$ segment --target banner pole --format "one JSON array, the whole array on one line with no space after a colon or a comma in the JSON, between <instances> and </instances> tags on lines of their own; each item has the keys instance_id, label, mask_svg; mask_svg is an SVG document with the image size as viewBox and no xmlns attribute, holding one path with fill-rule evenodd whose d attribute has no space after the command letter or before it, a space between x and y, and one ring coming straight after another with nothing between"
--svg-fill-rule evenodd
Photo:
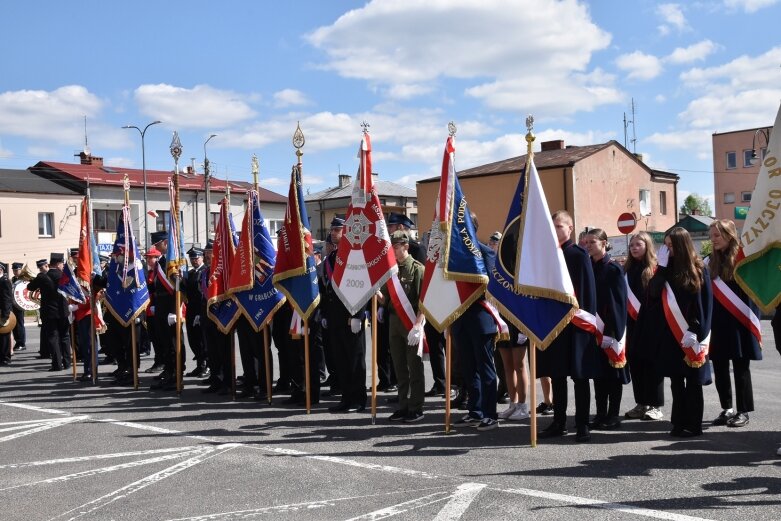
<instances>
[{"instance_id":1,"label":"banner pole","mask_svg":"<svg viewBox=\"0 0 781 521\"><path fill-rule=\"evenodd\" d=\"M372 340L371 363L372 367L371 378L371 388L372 392L371 399L371 405L372 425L376 424L377 394L377 341L378 327L377 316L378 310L377 297L376 293L372 297Z\"/></svg>"},{"instance_id":2,"label":"banner pole","mask_svg":"<svg viewBox=\"0 0 781 521\"><path fill-rule=\"evenodd\" d=\"M270 351L268 325L267 323L263 328L264 354L267 397L268 404L271 405L272 401L272 375L270 363L271 360Z\"/></svg>"},{"instance_id":3,"label":"banner pole","mask_svg":"<svg viewBox=\"0 0 781 521\"><path fill-rule=\"evenodd\" d=\"M75 339L75 327L73 322L70 325L70 339L71 349L72 369L73 381L75 382L77 378L77 361ZM75 315L74 317L74 321L75 323Z\"/></svg>"},{"instance_id":4,"label":"banner pole","mask_svg":"<svg viewBox=\"0 0 781 521\"><path fill-rule=\"evenodd\" d=\"M307 414L310 414L311 410L311 384L310 386L311 379L310 370L309 335L309 328L306 320L300 319L303 320L304 340L304 384L305 388L306 410Z\"/></svg>"},{"instance_id":5,"label":"banner pole","mask_svg":"<svg viewBox=\"0 0 781 521\"><path fill-rule=\"evenodd\" d=\"M177 394L181 395L183 386L182 377L182 363L181 340L181 321L182 323L181 308L180 278L177 272L176 279L175 293L176 325L175 340L176 344L175 348L176 360L176 384Z\"/></svg>"},{"instance_id":6,"label":"banner pole","mask_svg":"<svg viewBox=\"0 0 781 521\"><path fill-rule=\"evenodd\" d=\"M131 335L131 346L132 360L133 376L134 390L138 390L138 364L137 353L138 355L137 340L135 323L135 319L130 323Z\"/></svg>"},{"instance_id":7,"label":"banner pole","mask_svg":"<svg viewBox=\"0 0 781 521\"><path fill-rule=\"evenodd\" d=\"M537 348L535 342L530 340L529 352L530 374L530 379L531 383L530 390L530 443L532 448L537 447L537 428L536 399L536 350Z\"/></svg>"},{"instance_id":8,"label":"banner pole","mask_svg":"<svg viewBox=\"0 0 781 521\"><path fill-rule=\"evenodd\" d=\"M446 328L445 332L446 348L446 358L445 391L445 433L450 434L451 416L451 352L452 348L450 332L450 328Z\"/></svg>"},{"instance_id":9,"label":"banner pole","mask_svg":"<svg viewBox=\"0 0 781 521\"><path fill-rule=\"evenodd\" d=\"M231 370L231 392L232 400L235 401L236 399L236 365L235 342L235 332L232 328L229 333L230 335L230 348Z\"/></svg>"}]
</instances>

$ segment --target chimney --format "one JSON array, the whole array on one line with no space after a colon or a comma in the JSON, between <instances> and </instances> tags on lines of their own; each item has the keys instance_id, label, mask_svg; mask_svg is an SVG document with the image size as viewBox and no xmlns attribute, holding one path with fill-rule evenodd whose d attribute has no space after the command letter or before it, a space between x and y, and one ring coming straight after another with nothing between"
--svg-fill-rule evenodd
<instances>
[{"instance_id":1,"label":"chimney","mask_svg":"<svg viewBox=\"0 0 781 521\"><path fill-rule=\"evenodd\" d=\"M378 173L372 173L372 184L375 185L377 184L379 175Z\"/></svg>"},{"instance_id":2,"label":"chimney","mask_svg":"<svg viewBox=\"0 0 781 521\"><path fill-rule=\"evenodd\" d=\"M94 165L99 167L103 166L103 158L101 157L94 156L90 153L85 153L87 152L81 151L78 156L80 159L80 164L85 165Z\"/></svg>"},{"instance_id":3,"label":"chimney","mask_svg":"<svg viewBox=\"0 0 781 521\"><path fill-rule=\"evenodd\" d=\"M643 154L641 153L635 153L633 154L638 161L643 162Z\"/></svg>"},{"instance_id":4,"label":"chimney","mask_svg":"<svg viewBox=\"0 0 781 521\"><path fill-rule=\"evenodd\" d=\"M339 188L343 187L348 186L350 185L352 180L352 176L348 175L341 174L338 176Z\"/></svg>"},{"instance_id":5,"label":"chimney","mask_svg":"<svg viewBox=\"0 0 781 521\"><path fill-rule=\"evenodd\" d=\"M547 151L560 150L564 149L564 140L554 140L550 141L541 142L541 151L543 152Z\"/></svg>"},{"instance_id":6,"label":"chimney","mask_svg":"<svg viewBox=\"0 0 781 521\"><path fill-rule=\"evenodd\" d=\"M192 166L190 165L189 164L186 168L186 174L189 175L194 175L194 170Z\"/></svg>"}]
</instances>

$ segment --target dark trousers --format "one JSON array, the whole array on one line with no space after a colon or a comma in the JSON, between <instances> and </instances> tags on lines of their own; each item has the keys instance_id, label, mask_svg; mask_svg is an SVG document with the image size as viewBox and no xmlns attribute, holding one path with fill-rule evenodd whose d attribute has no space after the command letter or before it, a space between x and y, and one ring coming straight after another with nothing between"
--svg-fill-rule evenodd
<instances>
[{"instance_id":1,"label":"dark trousers","mask_svg":"<svg viewBox=\"0 0 781 521\"><path fill-rule=\"evenodd\" d=\"M467 338L457 338L457 344L459 353L461 373L468 393L468 410L474 417L497 419L497 376L493 358L494 342L495 334L483 334L470 327L466 327L461 330L466 333Z\"/></svg>"},{"instance_id":2,"label":"dark trousers","mask_svg":"<svg viewBox=\"0 0 781 521\"><path fill-rule=\"evenodd\" d=\"M272 319L272 334L273 342L277 350L279 369L279 381L285 388L292 382L293 370L291 359L291 353L289 344L290 336L290 326L292 318L292 308L288 305L284 305L277 310Z\"/></svg>"},{"instance_id":3,"label":"dark trousers","mask_svg":"<svg viewBox=\"0 0 781 521\"><path fill-rule=\"evenodd\" d=\"M377 353L378 388L383 389L396 384L396 378L394 369L391 358L389 333L389 313L386 308L384 322L378 322L377 341L378 342Z\"/></svg>"},{"instance_id":4,"label":"dark trousers","mask_svg":"<svg viewBox=\"0 0 781 521\"><path fill-rule=\"evenodd\" d=\"M13 337L15 345L22 347L26 346L26 330L24 320L25 315L25 311L14 307L13 312L17 321L17 323L13 330Z\"/></svg>"},{"instance_id":5,"label":"dark trousers","mask_svg":"<svg viewBox=\"0 0 781 521\"><path fill-rule=\"evenodd\" d=\"M236 325L239 347L239 351L243 369L244 387L251 388L258 385L259 380L258 375L258 371L262 364L261 352L262 346L262 336L254 331L253 327L244 316L237 321ZM260 364L258 360L260 357Z\"/></svg>"},{"instance_id":6,"label":"dark trousers","mask_svg":"<svg viewBox=\"0 0 781 521\"><path fill-rule=\"evenodd\" d=\"M329 338L330 346L334 349L335 357L339 362L338 369L339 381L342 391L341 404L346 405L365 406L367 401L366 378L366 352L365 331L363 327L356 335L352 333L348 324L339 320L333 320L328 323Z\"/></svg>"},{"instance_id":7,"label":"dark trousers","mask_svg":"<svg viewBox=\"0 0 781 521\"><path fill-rule=\"evenodd\" d=\"M306 374L305 353L305 341L304 337L291 339L290 343L291 351L296 359L295 362L296 372L293 376L293 382L295 385L295 393L300 393L300 397L304 395L306 385L309 385L310 391L310 398L313 403L318 403L320 395L320 367L323 363L322 332L321 326L314 320L310 319L308 323L309 331L309 372L308 379Z\"/></svg>"},{"instance_id":8,"label":"dark trousers","mask_svg":"<svg viewBox=\"0 0 781 521\"><path fill-rule=\"evenodd\" d=\"M573 378L575 399L575 416L576 426L588 425L589 421L590 407L590 384L588 379ZM567 416L568 396L567 377L555 377L551 379L552 381L552 391L554 407L554 421L566 427Z\"/></svg>"},{"instance_id":9,"label":"dark trousers","mask_svg":"<svg viewBox=\"0 0 781 521\"><path fill-rule=\"evenodd\" d=\"M672 405L671 418L671 422L674 428L681 428L696 433L701 432L704 406L703 390L697 376L692 377L671 377Z\"/></svg>"},{"instance_id":10,"label":"dark trousers","mask_svg":"<svg viewBox=\"0 0 781 521\"><path fill-rule=\"evenodd\" d=\"M664 405L664 377L659 375L650 365L638 362L630 362L629 366L632 383L633 393L636 404L656 407L660 407Z\"/></svg>"},{"instance_id":11,"label":"dark trousers","mask_svg":"<svg viewBox=\"0 0 781 521\"><path fill-rule=\"evenodd\" d=\"M444 392L446 376L445 373L445 341L444 334L437 331L435 327L427 322L424 327L424 332L429 349L429 359L433 380L433 387L440 391Z\"/></svg>"},{"instance_id":12,"label":"dark trousers","mask_svg":"<svg viewBox=\"0 0 781 521\"><path fill-rule=\"evenodd\" d=\"M171 374L175 374L176 366L176 325L168 325L168 317L166 313L161 316L155 316L155 332L160 345L160 355L165 371ZM182 371L185 370L186 353L182 350ZM183 336L180 331L179 337L180 341L179 349L183 349ZM158 346L155 344L155 359L157 364Z\"/></svg>"},{"instance_id":13,"label":"dark trousers","mask_svg":"<svg viewBox=\"0 0 781 521\"><path fill-rule=\"evenodd\" d=\"M5 334L0 334L0 362L10 362L11 358L11 352L12 348L11 343L11 336L10 332Z\"/></svg>"},{"instance_id":14,"label":"dark trousers","mask_svg":"<svg viewBox=\"0 0 781 521\"><path fill-rule=\"evenodd\" d=\"M76 333L78 340L78 346L83 365L83 375L92 375L92 345L91 324L92 316L88 315L76 322Z\"/></svg>"},{"instance_id":15,"label":"dark trousers","mask_svg":"<svg viewBox=\"0 0 781 521\"><path fill-rule=\"evenodd\" d=\"M737 412L742 413L754 411L753 390L751 376L749 367L750 363L750 359L733 359L732 364L735 382L735 392ZM730 360L712 360L714 373L715 384L719 397L722 409L729 409L733 407L733 402L732 387L729 370Z\"/></svg>"},{"instance_id":16,"label":"dark trousers","mask_svg":"<svg viewBox=\"0 0 781 521\"><path fill-rule=\"evenodd\" d=\"M185 321L188 343L193 354L194 359L199 367L205 364L206 353L203 344L200 324L195 326L193 322L195 315L189 312Z\"/></svg>"},{"instance_id":17,"label":"dark trousers","mask_svg":"<svg viewBox=\"0 0 781 521\"><path fill-rule=\"evenodd\" d=\"M218 379L225 385L229 384L233 378L231 362L230 355L231 357L230 339L234 333L227 335L223 334L217 327L212 320L207 320L205 326L207 351L208 353L208 365L212 374L212 379Z\"/></svg>"},{"instance_id":18,"label":"dark trousers","mask_svg":"<svg viewBox=\"0 0 781 521\"><path fill-rule=\"evenodd\" d=\"M622 381L614 377L600 378L594 379L594 391L596 407L596 416L602 418L617 417L619 413L623 387Z\"/></svg>"},{"instance_id":19,"label":"dark trousers","mask_svg":"<svg viewBox=\"0 0 781 521\"><path fill-rule=\"evenodd\" d=\"M55 319L44 319L41 330L41 345L46 345L51 357L53 368L58 369L69 366L70 352L70 347L69 322L65 319Z\"/></svg>"}]
</instances>

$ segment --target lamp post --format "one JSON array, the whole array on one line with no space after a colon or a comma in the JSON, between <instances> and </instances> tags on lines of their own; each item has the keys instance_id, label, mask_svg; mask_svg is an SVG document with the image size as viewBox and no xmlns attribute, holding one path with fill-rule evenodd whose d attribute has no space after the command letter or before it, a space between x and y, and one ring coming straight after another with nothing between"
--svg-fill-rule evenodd
<instances>
[{"instance_id":1,"label":"lamp post","mask_svg":"<svg viewBox=\"0 0 781 521\"><path fill-rule=\"evenodd\" d=\"M751 165L755 165L760 159L757 154L756 148L757 140L757 136L760 135L764 137L765 141L766 148L769 144L770 130L767 128L760 128L755 131L752 141L752 152L750 160Z\"/></svg>"},{"instance_id":2,"label":"lamp post","mask_svg":"<svg viewBox=\"0 0 781 521\"><path fill-rule=\"evenodd\" d=\"M149 246L148 221L147 194L147 178L145 164L145 147L144 140L147 129L151 126L161 123L161 121L157 120L146 125L142 131L138 126L128 125L124 126L121 128L128 129L132 128L138 130L141 136L142 152L143 191L144 211L143 221L144 225L144 249L147 250Z\"/></svg>"},{"instance_id":3,"label":"lamp post","mask_svg":"<svg viewBox=\"0 0 781 521\"><path fill-rule=\"evenodd\" d=\"M204 246L208 241L209 237L210 219L210 166L206 151L206 144L213 138L217 136L216 134L211 134L204 143L203 147L204 149L204 172L205 194L205 239Z\"/></svg>"}]
</instances>

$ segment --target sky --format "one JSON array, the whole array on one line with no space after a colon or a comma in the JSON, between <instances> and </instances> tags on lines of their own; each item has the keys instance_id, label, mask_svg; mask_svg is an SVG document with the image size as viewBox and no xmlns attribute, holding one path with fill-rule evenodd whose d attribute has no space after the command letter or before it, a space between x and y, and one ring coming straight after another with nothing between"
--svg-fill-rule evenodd
<instances>
[{"instance_id":1,"label":"sky","mask_svg":"<svg viewBox=\"0 0 781 521\"><path fill-rule=\"evenodd\" d=\"M285 194L295 156L291 138L299 123L306 139L303 160L305 189L312 192L336 185L338 173L355 175L362 122L368 123L373 145L373 169L381 178L412 187L417 180L438 175L449 121L456 123L456 168L460 170L525 154L525 116L534 115L537 151L541 141L563 139L566 145L587 145L614 140L643 155L647 165L680 175L679 200L694 192L713 201L712 133L771 125L781 101L781 0L716 0L670 3L641 0L480 0L268 1L140 0L128 2L38 0L34 2L4 2L0 9L0 168L26 168L40 161L74 162L86 143L107 165L142 168L140 132L122 126L163 122L146 130L144 150L148 169L173 170L174 162L169 151L173 131L178 131L184 150L179 165L194 164L200 173L206 152L215 176L251 182L251 156L259 156L261 186Z\"/></svg>"}]
</instances>

